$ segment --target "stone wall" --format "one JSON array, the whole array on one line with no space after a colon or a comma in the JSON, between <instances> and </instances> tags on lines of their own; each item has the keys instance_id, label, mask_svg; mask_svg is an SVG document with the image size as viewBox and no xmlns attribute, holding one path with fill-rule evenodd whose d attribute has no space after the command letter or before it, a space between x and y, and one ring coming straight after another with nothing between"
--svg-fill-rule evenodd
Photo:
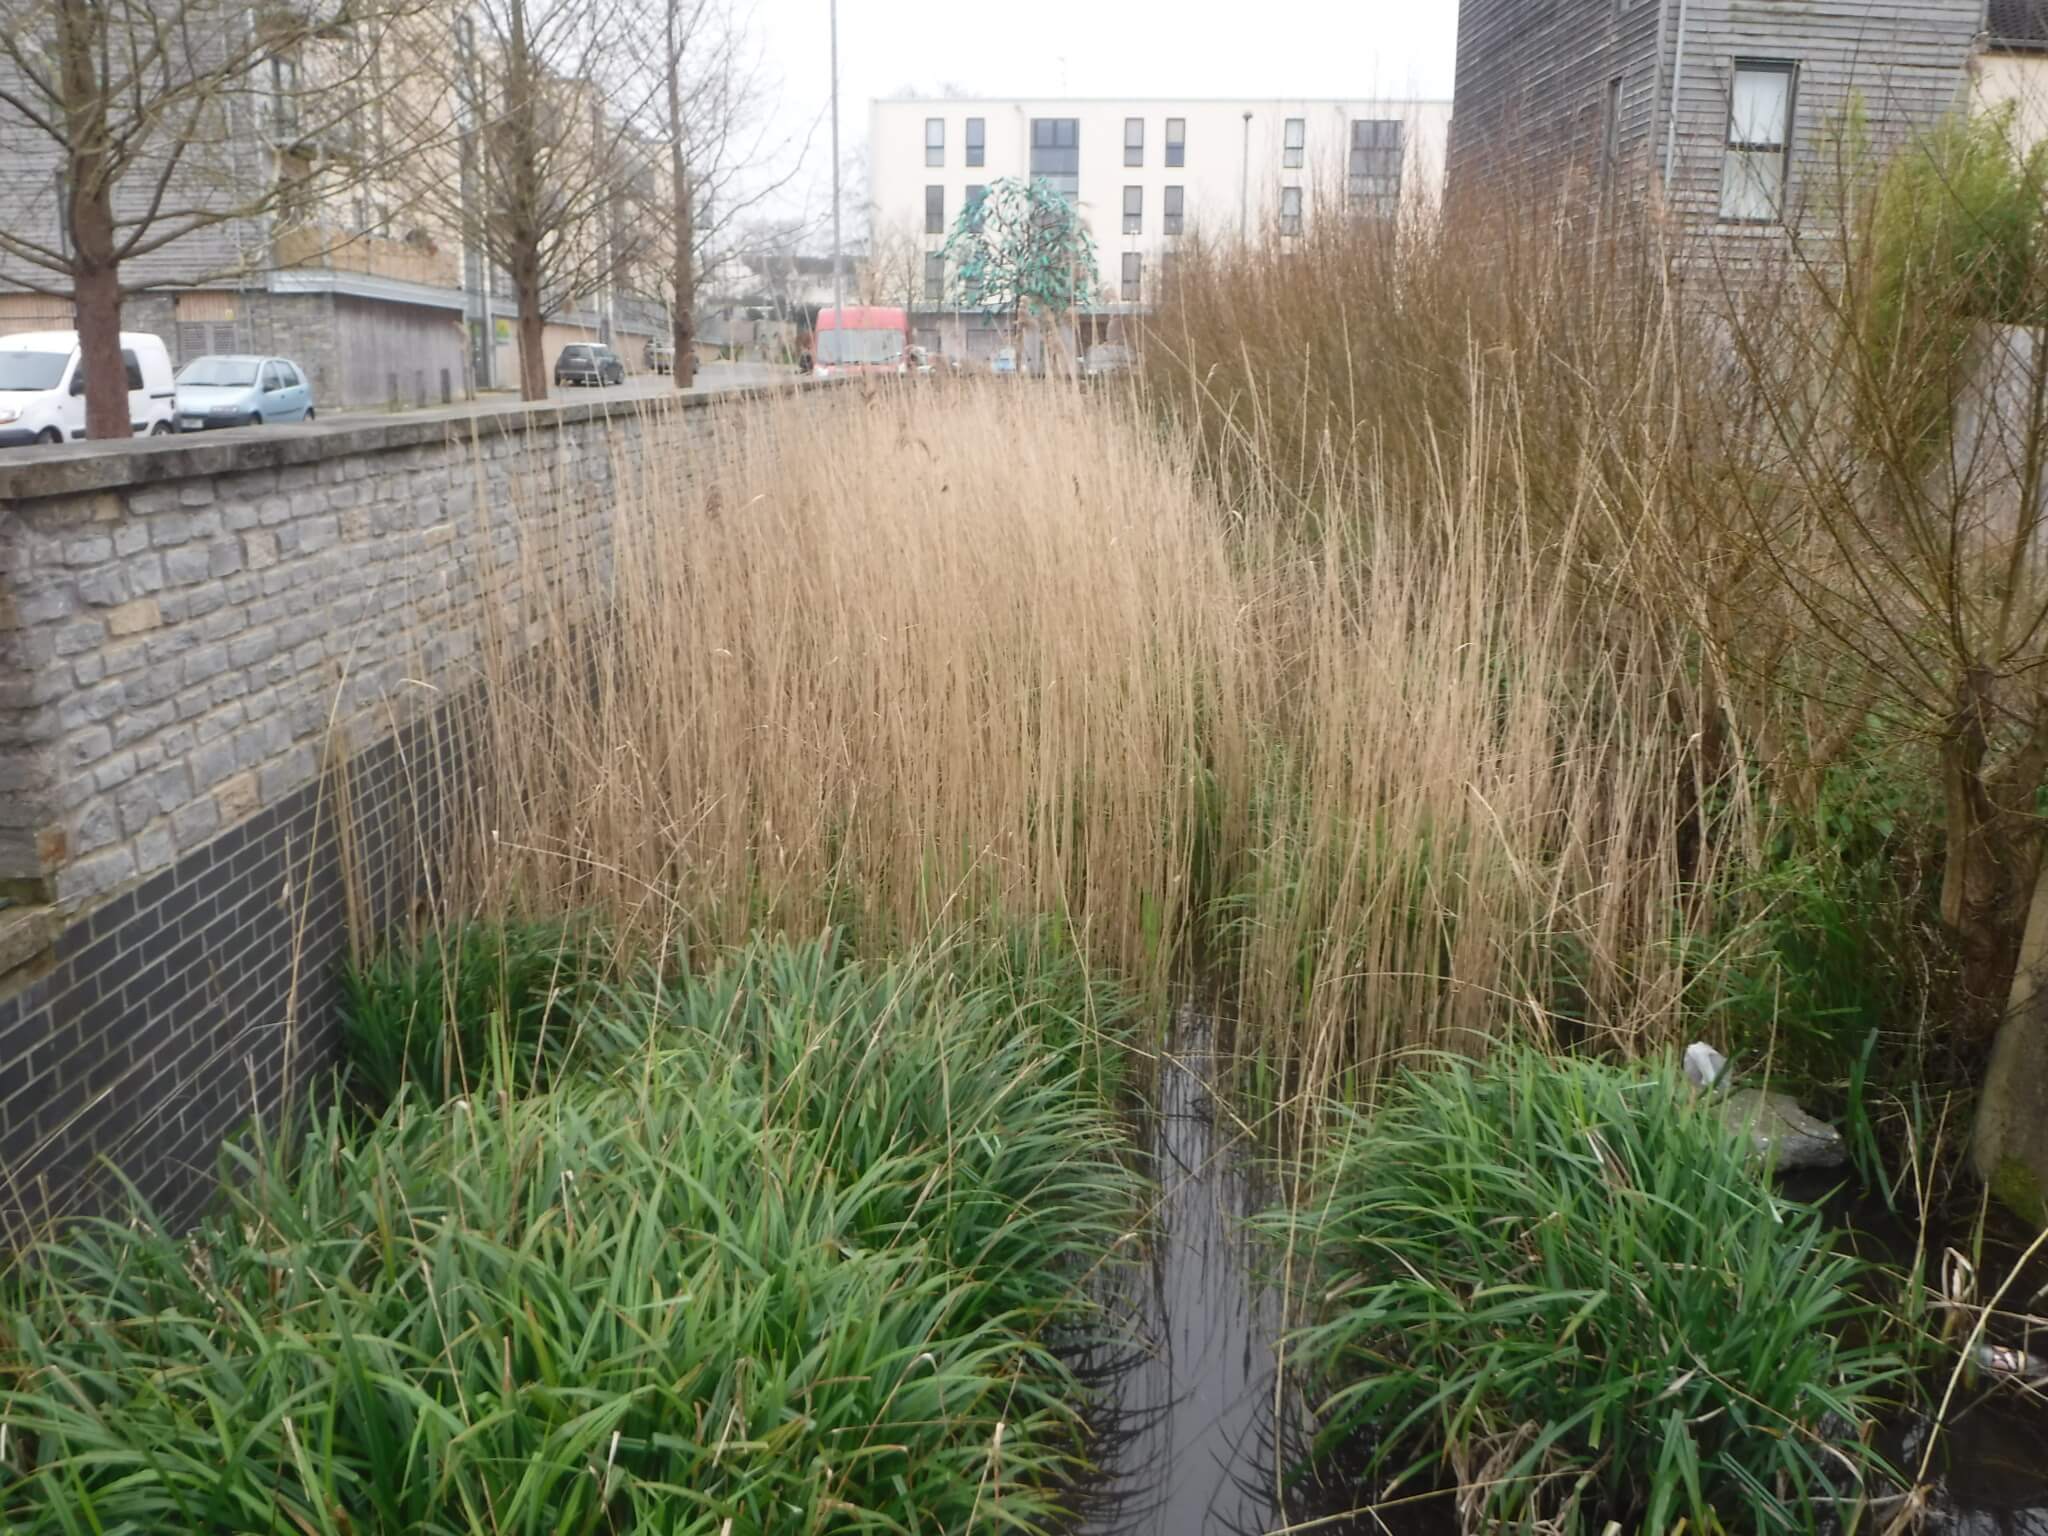
<instances>
[{"instance_id":1,"label":"stone wall","mask_svg":"<svg viewBox=\"0 0 2048 1536\"><path fill-rule=\"evenodd\" d=\"M0 1236L48 1210L74 1207L110 1157L152 1197L175 1207L198 1189L220 1137L334 1060L333 976L346 939L329 752L346 741L360 865L383 872L418 839L397 823L419 807L401 780L446 734L446 705L474 675L482 591L512 603L529 580L603 583L616 478L657 457L686 456L722 419L763 406L733 395L703 400L469 410L351 428L321 427L57 449L0 466L0 894L0 1068Z\"/></svg>"}]
</instances>

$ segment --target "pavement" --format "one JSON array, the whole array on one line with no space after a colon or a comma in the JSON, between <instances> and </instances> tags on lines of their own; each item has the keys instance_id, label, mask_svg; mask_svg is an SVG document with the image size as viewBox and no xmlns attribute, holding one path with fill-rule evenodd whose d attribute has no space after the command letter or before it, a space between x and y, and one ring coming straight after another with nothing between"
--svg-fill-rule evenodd
<instances>
[{"instance_id":1,"label":"pavement","mask_svg":"<svg viewBox=\"0 0 2048 1536\"><path fill-rule=\"evenodd\" d=\"M701 365L689 394L698 395L800 382L800 376L794 367L761 363L716 363ZM678 393L670 376L651 374L630 374L624 384L600 389L590 386L552 385L549 398L560 403L663 398ZM340 425L360 425L418 415L417 411L390 413L379 407L319 409L315 424L329 419ZM455 410L468 403L480 406L503 406L517 402L517 390L491 390L482 392L475 402L456 402ZM427 409L449 410L436 404Z\"/></svg>"}]
</instances>

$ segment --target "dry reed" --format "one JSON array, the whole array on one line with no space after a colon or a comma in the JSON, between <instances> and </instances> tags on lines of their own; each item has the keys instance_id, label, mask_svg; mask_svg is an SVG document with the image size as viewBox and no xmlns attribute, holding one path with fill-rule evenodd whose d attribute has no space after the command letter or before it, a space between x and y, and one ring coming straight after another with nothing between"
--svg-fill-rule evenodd
<instances>
[{"instance_id":1,"label":"dry reed","mask_svg":"<svg viewBox=\"0 0 2048 1536\"><path fill-rule=\"evenodd\" d=\"M1478 406L1464 452L1405 500L1352 476L1346 514L1305 535L1277 489L1220 498L1189 440L1102 396L1000 386L793 400L726 417L698 451L620 457L611 580L597 592L538 579L556 529L544 503L525 522L532 561L495 563L473 745L486 769L451 895L458 909L511 915L594 909L625 931L710 949L760 929L807 932L834 921L875 942L909 943L936 929L1046 914L1063 921L1091 956L1158 990L1196 973L1224 981L1248 1043L1321 1079L1420 1047L1476 1047L1518 1018L1547 1028L1559 1009L1596 1042L1632 1048L1672 1039L1688 979L1679 936L1714 853L1683 844L1700 788L1673 702L1687 686L1679 637L1561 579L1600 510L1543 530L1499 510L1524 499L1509 425Z\"/></svg>"}]
</instances>

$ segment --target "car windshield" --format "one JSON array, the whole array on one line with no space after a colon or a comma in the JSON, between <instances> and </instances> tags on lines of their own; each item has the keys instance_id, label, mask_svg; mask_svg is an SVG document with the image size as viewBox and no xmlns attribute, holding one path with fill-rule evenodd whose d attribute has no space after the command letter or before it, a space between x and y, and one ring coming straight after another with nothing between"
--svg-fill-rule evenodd
<instances>
[{"instance_id":1,"label":"car windshield","mask_svg":"<svg viewBox=\"0 0 2048 1536\"><path fill-rule=\"evenodd\" d=\"M0 350L0 391L38 391L54 388L61 379L69 357L66 353Z\"/></svg>"},{"instance_id":2,"label":"car windshield","mask_svg":"<svg viewBox=\"0 0 2048 1536\"><path fill-rule=\"evenodd\" d=\"M177 383L194 386L247 387L256 383L259 365L253 361L214 357L203 357L187 365L178 376Z\"/></svg>"},{"instance_id":3,"label":"car windshield","mask_svg":"<svg viewBox=\"0 0 2048 1536\"><path fill-rule=\"evenodd\" d=\"M827 329L818 334L817 360L826 364L883 364L900 362L904 351L904 335L902 331L883 329Z\"/></svg>"}]
</instances>

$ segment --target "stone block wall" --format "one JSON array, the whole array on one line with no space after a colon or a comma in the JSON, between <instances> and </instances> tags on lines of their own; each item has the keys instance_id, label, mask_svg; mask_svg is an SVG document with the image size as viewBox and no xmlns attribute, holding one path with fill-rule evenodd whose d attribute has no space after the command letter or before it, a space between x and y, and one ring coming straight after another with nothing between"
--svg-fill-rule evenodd
<instances>
[{"instance_id":1,"label":"stone block wall","mask_svg":"<svg viewBox=\"0 0 2048 1536\"><path fill-rule=\"evenodd\" d=\"M44 1213L76 1207L112 1161L170 1209L197 1193L221 1137L333 1063L335 970L346 941L330 751L346 742L357 862L396 900L417 830L399 824L418 808L412 765L446 741L450 702L475 675L484 597L515 604L529 580L604 584L615 484L656 457L682 464L720 419L765 407L737 396L672 402L474 410L375 423L58 449L0 466L0 897L0 1136L0 1244Z\"/></svg>"}]
</instances>

